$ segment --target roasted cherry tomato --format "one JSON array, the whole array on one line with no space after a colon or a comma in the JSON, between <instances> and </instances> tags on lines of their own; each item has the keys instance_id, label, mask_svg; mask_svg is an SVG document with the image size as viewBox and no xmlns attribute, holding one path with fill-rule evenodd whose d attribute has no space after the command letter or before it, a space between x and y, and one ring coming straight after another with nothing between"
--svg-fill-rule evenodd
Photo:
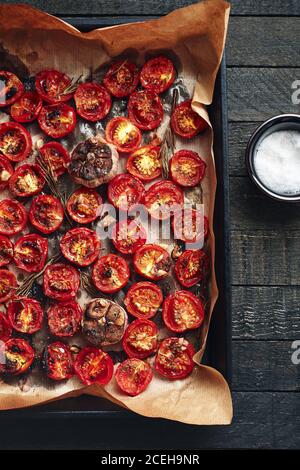
<instances>
[{"instance_id":1,"label":"roasted cherry tomato","mask_svg":"<svg viewBox=\"0 0 300 470\"><path fill-rule=\"evenodd\" d=\"M77 302L73 300L66 301L57 303L50 306L47 312L48 325L51 333L55 336L60 337L70 337L76 334L80 330L81 322L83 317L83 313L81 307Z\"/></svg>"},{"instance_id":2,"label":"roasted cherry tomato","mask_svg":"<svg viewBox=\"0 0 300 470\"><path fill-rule=\"evenodd\" d=\"M143 202L145 191L144 185L136 178L128 174L119 174L114 177L109 183L107 192L108 198L110 203L120 210L124 211L128 211L133 208L134 205L139 204Z\"/></svg>"},{"instance_id":3,"label":"roasted cherry tomato","mask_svg":"<svg viewBox=\"0 0 300 470\"><path fill-rule=\"evenodd\" d=\"M176 185L172 182L167 180L163 180L153 184L148 190L145 195L144 202L145 206L149 213L153 218L161 220L165 220L169 218L173 214L183 205L184 200L184 196L182 190Z\"/></svg>"},{"instance_id":4,"label":"roasted cherry tomato","mask_svg":"<svg viewBox=\"0 0 300 470\"><path fill-rule=\"evenodd\" d=\"M113 375L113 362L110 356L105 352L95 347L86 347L80 351L76 358L74 365L75 372L83 384L88 385L96 383L101 385L105 385L109 383Z\"/></svg>"},{"instance_id":5,"label":"roasted cherry tomato","mask_svg":"<svg viewBox=\"0 0 300 470\"><path fill-rule=\"evenodd\" d=\"M2 235L0 235L0 267L7 265L12 261L14 252L12 242L6 237Z\"/></svg>"},{"instance_id":6,"label":"roasted cherry tomato","mask_svg":"<svg viewBox=\"0 0 300 470\"><path fill-rule=\"evenodd\" d=\"M140 145L142 139L142 135L138 127L134 124L127 118L123 117L115 117L109 121L107 125L105 130L105 134L106 140L114 145L118 151L124 153L128 153L132 152L137 149Z\"/></svg>"},{"instance_id":7,"label":"roasted cherry tomato","mask_svg":"<svg viewBox=\"0 0 300 470\"><path fill-rule=\"evenodd\" d=\"M21 333L28 334L32 334L40 330L42 326L43 318L43 311L40 303L36 300L26 297L22 297L11 300L8 306L7 312L10 323L13 328L17 331Z\"/></svg>"},{"instance_id":8,"label":"roasted cherry tomato","mask_svg":"<svg viewBox=\"0 0 300 470\"><path fill-rule=\"evenodd\" d=\"M130 273L129 268L125 260L119 256L113 254L109 254L99 258L93 267L92 279L97 289L105 293L114 293L122 289L127 283L129 279Z\"/></svg>"},{"instance_id":9,"label":"roasted cherry tomato","mask_svg":"<svg viewBox=\"0 0 300 470\"><path fill-rule=\"evenodd\" d=\"M33 349L28 342L23 339L19 338L12 338L4 343L0 344L0 356L3 360L0 361L0 374L16 376L26 372L30 367L34 361L35 353Z\"/></svg>"},{"instance_id":10,"label":"roasted cherry tomato","mask_svg":"<svg viewBox=\"0 0 300 470\"><path fill-rule=\"evenodd\" d=\"M43 368L50 379L58 381L70 379L74 375L73 360L71 350L69 346L63 343L59 342L53 342L46 346L43 354L42 363Z\"/></svg>"},{"instance_id":11,"label":"roasted cherry tomato","mask_svg":"<svg viewBox=\"0 0 300 470\"><path fill-rule=\"evenodd\" d=\"M15 200L7 199L3 199L0 203L0 234L9 236L14 235L18 233L23 230L27 222L27 214L25 209L23 205L19 202Z\"/></svg>"},{"instance_id":12,"label":"roasted cherry tomato","mask_svg":"<svg viewBox=\"0 0 300 470\"><path fill-rule=\"evenodd\" d=\"M12 328L8 320L4 314L0 312L0 341L6 342L11 336L12 334ZM1 360L0 362L1 364Z\"/></svg>"},{"instance_id":13,"label":"roasted cherry tomato","mask_svg":"<svg viewBox=\"0 0 300 470\"><path fill-rule=\"evenodd\" d=\"M123 349L129 357L133 357L142 359L150 356L153 352L157 350L158 342L158 329L156 325L153 321L145 319L137 319L131 323L127 328L124 335L122 342Z\"/></svg>"},{"instance_id":14,"label":"roasted cherry tomato","mask_svg":"<svg viewBox=\"0 0 300 470\"><path fill-rule=\"evenodd\" d=\"M188 150L181 150L176 152L170 161L170 170L171 176L174 182L183 187L193 187L199 184L203 178L205 174L206 164L199 156L196 152Z\"/></svg>"},{"instance_id":15,"label":"roasted cherry tomato","mask_svg":"<svg viewBox=\"0 0 300 470\"><path fill-rule=\"evenodd\" d=\"M82 228L75 228L68 231L63 237L60 242L60 246L63 256L69 261L79 266L87 266L91 264L98 258L100 251L101 247L101 243L99 238L95 231L86 228L80 227Z\"/></svg>"},{"instance_id":16,"label":"roasted cherry tomato","mask_svg":"<svg viewBox=\"0 0 300 470\"><path fill-rule=\"evenodd\" d=\"M73 193L69 198L67 202L67 210L72 219L76 222L82 224L87 224L93 221L100 216L102 203L102 199L96 190L83 187L81 187L76 190Z\"/></svg>"},{"instance_id":17,"label":"roasted cherry tomato","mask_svg":"<svg viewBox=\"0 0 300 470\"><path fill-rule=\"evenodd\" d=\"M43 283L45 296L46 295L51 298L62 301L69 300L75 297L80 286L80 277L78 271L73 267L69 265L62 263L57 263L47 266L47 267L44 273Z\"/></svg>"},{"instance_id":18,"label":"roasted cherry tomato","mask_svg":"<svg viewBox=\"0 0 300 470\"><path fill-rule=\"evenodd\" d=\"M128 172L134 176L145 182L150 181L159 177L161 172L160 146L144 146L132 153L128 158L126 167Z\"/></svg>"},{"instance_id":19,"label":"roasted cherry tomato","mask_svg":"<svg viewBox=\"0 0 300 470\"><path fill-rule=\"evenodd\" d=\"M158 56L147 61L142 68L140 76L140 80L143 87L154 92L155 93L159 94L167 90L173 83L176 75L174 66L171 60L163 56Z\"/></svg>"},{"instance_id":20,"label":"roasted cherry tomato","mask_svg":"<svg viewBox=\"0 0 300 470\"><path fill-rule=\"evenodd\" d=\"M148 319L153 317L157 312L163 301L163 295L161 289L156 285L150 282L144 281L133 284L129 289L124 300L124 304L128 312L132 315L137 318L144 319Z\"/></svg>"},{"instance_id":21,"label":"roasted cherry tomato","mask_svg":"<svg viewBox=\"0 0 300 470\"><path fill-rule=\"evenodd\" d=\"M158 245L152 244L146 244L139 248L134 255L133 261L135 269L137 273L146 278L150 280L159 280L167 276L170 270L171 266L171 260L169 255L167 251L163 248Z\"/></svg>"},{"instance_id":22,"label":"roasted cherry tomato","mask_svg":"<svg viewBox=\"0 0 300 470\"><path fill-rule=\"evenodd\" d=\"M192 101L188 100L178 105L175 109L172 115L171 120L171 125L172 129L175 133L181 137L186 138L190 138L194 137L199 133L203 131L208 128L207 122L192 109L191 105Z\"/></svg>"},{"instance_id":23,"label":"roasted cherry tomato","mask_svg":"<svg viewBox=\"0 0 300 470\"><path fill-rule=\"evenodd\" d=\"M179 211L174 214L174 218L172 223L173 227L174 235L175 239L183 240L187 243L195 243L203 245L204 242L208 235L209 226L207 217L203 215L203 211L199 210L187 208L186 210Z\"/></svg>"},{"instance_id":24,"label":"roasted cherry tomato","mask_svg":"<svg viewBox=\"0 0 300 470\"><path fill-rule=\"evenodd\" d=\"M48 252L48 241L44 238L37 234L30 234L20 237L15 244L14 249L14 260L18 268L28 272L37 272L41 271L45 264L47 258Z\"/></svg>"},{"instance_id":25,"label":"roasted cherry tomato","mask_svg":"<svg viewBox=\"0 0 300 470\"><path fill-rule=\"evenodd\" d=\"M129 118L139 129L144 130L153 130L159 126L163 118L163 108L162 103L158 95L148 90L142 90L134 92L130 97L128 104L128 114Z\"/></svg>"},{"instance_id":26,"label":"roasted cherry tomato","mask_svg":"<svg viewBox=\"0 0 300 470\"><path fill-rule=\"evenodd\" d=\"M189 330L199 328L204 320L204 308L201 300L192 293L184 290L179 290L165 298L162 311L163 319L166 325L171 331L179 333Z\"/></svg>"},{"instance_id":27,"label":"roasted cherry tomato","mask_svg":"<svg viewBox=\"0 0 300 470\"><path fill-rule=\"evenodd\" d=\"M175 274L181 285L188 288L191 287L205 279L207 275L209 267L209 259L206 253L202 250L187 250L181 254L177 260L175 266Z\"/></svg>"},{"instance_id":28,"label":"roasted cherry tomato","mask_svg":"<svg viewBox=\"0 0 300 470\"><path fill-rule=\"evenodd\" d=\"M21 124L13 122L5 122L0 124L0 155L1 155L7 158L11 161L16 162L22 161L28 157L32 149L32 141L30 133L24 128Z\"/></svg>"},{"instance_id":29,"label":"roasted cherry tomato","mask_svg":"<svg viewBox=\"0 0 300 470\"><path fill-rule=\"evenodd\" d=\"M0 155L0 190L4 189L8 186L9 180L14 172L14 170L9 160L6 158Z\"/></svg>"},{"instance_id":30,"label":"roasted cherry tomato","mask_svg":"<svg viewBox=\"0 0 300 470\"><path fill-rule=\"evenodd\" d=\"M61 203L58 199L53 196L49 195L40 195L35 198L32 202L29 212L29 218L31 223L34 227L40 231L45 234L49 234L54 232L59 228L63 221L64 215L64 211L63 207Z\"/></svg>"},{"instance_id":31,"label":"roasted cherry tomato","mask_svg":"<svg viewBox=\"0 0 300 470\"><path fill-rule=\"evenodd\" d=\"M70 161L70 156L64 146L58 142L52 141L54 142L49 142L42 146L39 150L40 155L45 162L51 169L55 177L57 178L65 173L67 166Z\"/></svg>"},{"instance_id":32,"label":"roasted cherry tomato","mask_svg":"<svg viewBox=\"0 0 300 470\"><path fill-rule=\"evenodd\" d=\"M26 123L34 121L37 117L42 107L42 101L40 97L37 92L28 91L23 94L11 107L10 112L12 118L16 121L20 123Z\"/></svg>"},{"instance_id":33,"label":"roasted cherry tomato","mask_svg":"<svg viewBox=\"0 0 300 470\"><path fill-rule=\"evenodd\" d=\"M24 164L19 166L11 177L9 181L9 189L12 194L17 197L29 197L35 195L41 191L45 183L45 179L42 171L39 165L33 164Z\"/></svg>"},{"instance_id":34,"label":"roasted cherry tomato","mask_svg":"<svg viewBox=\"0 0 300 470\"><path fill-rule=\"evenodd\" d=\"M45 132L45 134L52 138L57 139L64 137L69 134L73 131L76 125L76 114L73 108L65 103L55 104L49 105L42 107L38 117L38 121L41 129Z\"/></svg>"},{"instance_id":35,"label":"roasted cherry tomato","mask_svg":"<svg viewBox=\"0 0 300 470\"><path fill-rule=\"evenodd\" d=\"M45 70L40 72L36 76L35 85L38 93L44 101L52 104L57 103L65 102L71 99L74 93L68 93L68 89L71 84L71 79L65 74L56 70Z\"/></svg>"},{"instance_id":36,"label":"roasted cherry tomato","mask_svg":"<svg viewBox=\"0 0 300 470\"><path fill-rule=\"evenodd\" d=\"M126 60L120 60L113 63L105 75L103 81L103 83L109 92L115 97L120 98L130 95L136 88L138 84L139 76L138 70L137 66L133 63Z\"/></svg>"},{"instance_id":37,"label":"roasted cherry tomato","mask_svg":"<svg viewBox=\"0 0 300 470\"><path fill-rule=\"evenodd\" d=\"M100 120L107 116L111 108L111 99L110 95L106 89L102 86L96 83L85 83L79 85L76 91L74 96L76 107L77 113L83 118L89 121L95 122Z\"/></svg>"},{"instance_id":38,"label":"roasted cherry tomato","mask_svg":"<svg viewBox=\"0 0 300 470\"><path fill-rule=\"evenodd\" d=\"M10 105L13 103L22 95L24 88L22 83L15 74L7 71L0 71L0 108Z\"/></svg>"},{"instance_id":39,"label":"roasted cherry tomato","mask_svg":"<svg viewBox=\"0 0 300 470\"><path fill-rule=\"evenodd\" d=\"M146 243L147 238L147 234L143 226L133 220L128 219L116 224L113 228L112 233L112 241L114 245L118 251L124 254L133 254L139 248Z\"/></svg>"},{"instance_id":40,"label":"roasted cherry tomato","mask_svg":"<svg viewBox=\"0 0 300 470\"><path fill-rule=\"evenodd\" d=\"M121 363L116 370L115 377L118 385L122 391L131 396L136 396L143 392L147 388L153 377L153 373L150 365L140 359L136 358L130 358Z\"/></svg>"},{"instance_id":41,"label":"roasted cherry tomato","mask_svg":"<svg viewBox=\"0 0 300 470\"><path fill-rule=\"evenodd\" d=\"M8 269L0 269L0 303L4 303L8 301L14 294L14 291L17 286L17 281L15 276L12 272L7 270Z\"/></svg>"},{"instance_id":42,"label":"roasted cherry tomato","mask_svg":"<svg viewBox=\"0 0 300 470\"><path fill-rule=\"evenodd\" d=\"M182 379L189 375L192 371L194 366L193 357L195 353L193 346L185 339L180 337L169 337L162 341L159 347L155 360L155 370L161 375L171 380Z\"/></svg>"}]
</instances>

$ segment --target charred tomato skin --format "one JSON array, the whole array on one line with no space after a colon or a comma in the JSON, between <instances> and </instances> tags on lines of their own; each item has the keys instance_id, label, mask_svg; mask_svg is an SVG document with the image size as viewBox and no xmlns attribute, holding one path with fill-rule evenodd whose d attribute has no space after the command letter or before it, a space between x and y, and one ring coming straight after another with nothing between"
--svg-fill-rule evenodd
<instances>
[{"instance_id":1,"label":"charred tomato skin","mask_svg":"<svg viewBox=\"0 0 300 470\"><path fill-rule=\"evenodd\" d=\"M136 396L143 392L148 386L152 380L153 376L152 370L149 364L137 358L130 358L119 364L116 370L115 375L116 381L120 389L126 394L130 396Z\"/></svg>"},{"instance_id":2,"label":"charred tomato skin","mask_svg":"<svg viewBox=\"0 0 300 470\"><path fill-rule=\"evenodd\" d=\"M43 106L39 114L38 118L38 122L41 129L46 135L50 137L55 139L59 139L64 137L71 133L74 129L76 125L76 114L74 109L70 106L64 103L60 103L58 104L54 104Z\"/></svg>"},{"instance_id":3,"label":"charred tomato skin","mask_svg":"<svg viewBox=\"0 0 300 470\"><path fill-rule=\"evenodd\" d=\"M58 381L67 380L73 377L74 373L72 352L69 346L61 342L57 341L49 344L44 348L42 359L42 366L45 371L48 378L52 380Z\"/></svg>"},{"instance_id":4,"label":"charred tomato skin","mask_svg":"<svg viewBox=\"0 0 300 470\"><path fill-rule=\"evenodd\" d=\"M48 241L44 238L37 234L30 234L20 237L16 242L14 248L14 259L15 263L18 268L30 273L40 271L44 266L47 258L48 252Z\"/></svg>"},{"instance_id":5,"label":"charred tomato skin","mask_svg":"<svg viewBox=\"0 0 300 470\"><path fill-rule=\"evenodd\" d=\"M5 236L4 235L0 235L0 267L6 266L7 265L13 260L14 250L13 243Z\"/></svg>"},{"instance_id":6,"label":"charred tomato skin","mask_svg":"<svg viewBox=\"0 0 300 470\"><path fill-rule=\"evenodd\" d=\"M126 166L127 170L130 174L144 182L148 182L153 180L157 178L161 175L161 170L160 147L158 146L149 145L141 147L129 155Z\"/></svg>"},{"instance_id":7,"label":"charred tomato skin","mask_svg":"<svg viewBox=\"0 0 300 470\"><path fill-rule=\"evenodd\" d=\"M95 231L84 227L72 229L65 233L60 242L60 248L63 255L67 260L79 266L84 267L89 265L93 263L99 256L101 247L101 243L99 238ZM87 253L82 253L85 249Z\"/></svg>"},{"instance_id":8,"label":"charred tomato skin","mask_svg":"<svg viewBox=\"0 0 300 470\"><path fill-rule=\"evenodd\" d=\"M44 291L45 295L53 299L61 301L70 300L75 297L80 286L80 277L78 271L73 266L67 265L63 263L55 263L47 267L44 273L43 282Z\"/></svg>"},{"instance_id":9,"label":"charred tomato skin","mask_svg":"<svg viewBox=\"0 0 300 470\"><path fill-rule=\"evenodd\" d=\"M101 120L105 118L109 112L112 104L110 95L107 90L103 86L96 83L84 83L79 85L74 95L75 104L77 113L84 119L94 122Z\"/></svg>"},{"instance_id":10,"label":"charred tomato skin","mask_svg":"<svg viewBox=\"0 0 300 470\"><path fill-rule=\"evenodd\" d=\"M48 326L50 331L54 336L63 338L67 337L71 337L75 335L80 329L83 316L82 310L80 306L77 302L73 300L67 301L60 301L60 302L51 304L47 311L47 316Z\"/></svg>"},{"instance_id":11,"label":"charred tomato skin","mask_svg":"<svg viewBox=\"0 0 300 470\"><path fill-rule=\"evenodd\" d=\"M41 329L43 321L43 310L40 303L37 300L26 297L19 297L11 300L8 305L7 312L8 318L13 329L20 333L29 334L35 333ZM30 323L27 322L29 314L30 316L31 314Z\"/></svg>"},{"instance_id":12,"label":"charred tomato skin","mask_svg":"<svg viewBox=\"0 0 300 470\"><path fill-rule=\"evenodd\" d=\"M7 360L5 364L0 364L0 374L8 376L16 376L25 373L29 369L33 362L35 357L35 353L33 349L28 342L23 339L19 338L11 338L4 343L0 344L0 354L4 356ZM15 360L12 359L12 355L13 356Z\"/></svg>"},{"instance_id":13,"label":"charred tomato skin","mask_svg":"<svg viewBox=\"0 0 300 470\"><path fill-rule=\"evenodd\" d=\"M145 281L141 281L132 285L129 289L124 300L124 304L128 313L139 319L149 319L155 316L163 301L163 295L161 290L158 286L151 282ZM145 308L147 309L145 313Z\"/></svg>"},{"instance_id":14,"label":"charred tomato skin","mask_svg":"<svg viewBox=\"0 0 300 470\"><path fill-rule=\"evenodd\" d=\"M119 116L111 119L108 123L105 130L105 137L108 142L114 145L119 152L124 153L130 153L136 150L140 146L142 139L142 135L140 130L129 118Z\"/></svg>"},{"instance_id":15,"label":"charred tomato skin","mask_svg":"<svg viewBox=\"0 0 300 470\"><path fill-rule=\"evenodd\" d=\"M12 194L16 197L30 197L35 195L39 193L43 188L45 183L45 179L42 171L39 165L35 164L23 164L16 169L14 173L11 177L9 181L9 189Z\"/></svg>"},{"instance_id":16,"label":"charred tomato skin","mask_svg":"<svg viewBox=\"0 0 300 470\"><path fill-rule=\"evenodd\" d=\"M23 93L24 87L22 83L16 75L10 72L1 70L0 73L0 108L8 106L12 104L17 100L18 100Z\"/></svg>"},{"instance_id":17,"label":"charred tomato skin","mask_svg":"<svg viewBox=\"0 0 300 470\"><path fill-rule=\"evenodd\" d=\"M208 125L206 121L194 111L192 109L192 100L188 100L177 105L171 117L171 126L174 133L183 138L189 139L195 137L198 133L202 132L208 128Z\"/></svg>"},{"instance_id":18,"label":"charred tomato skin","mask_svg":"<svg viewBox=\"0 0 300 470\"><path fill-rule=\"evenodd\" d=\"M118 174L111 180L108 186L107 194L109 202L115 207L120 210L124 211L128 211L136 205L142 203L144 198L145 193L145 189L143 183L136 178L131 175L127 174Z\"/></svg>"},{"instance_id":19,"label":"charred tomato skin","mask_svg":"<svg viewBox=\"0 0 300 470\"><path fill-rule=\"evenodd\" d=\"M171 260L169 255L167 251L163 248L158 245L152 244L146 244L139 248L134 255L133 261L134 267L137 273L143 277L152 281L157 281L167 276L169 271L171 267ZM148 269L149 262L152 262L153 267L151 273Z\"/></svg>"},{"instance_id":20,"label":"charred tomato skin","mask_svg":"<svg viewBox=\"0 0 300 470\"><path fill-rule=\"evenodd\" d=\"M112 95L117 98L122 98L131 94L137 87L139 79L139 73L136 64L127 60L118 60L111 65L105 75L103 79L103 84Z\"/></svg>"},{"instance_id":21,"label":"charred tomato skin","mask_svg":"<svg viewBox=\"0 0 300 470\"><path fill-rule=\"evenodd\" d=\"M10 111L11 117L16 121L20 123L26 123L33 122L37 117L42 107L42 101L40 97L37 92L31 91L27 91L11 106Z\"/></svg>"},{"instance_id":22,"label":"charred tomato skin","mask_svg":"<svg viewBox=\"0 0 300 470\"><path fill-rule=\"evenodd\" d=\"M195 353L193 346L188 341L183 338L177 337L168 337L161 342L155 359L155 369L158 374L170 380L184 379L186 377L191 373L194 367L193 357ZM167 360L164 358L168 355Z\"/></svg>"},{"instance_id":23,"label":"charred tomato skin","mask_svg":"<svg viewBox=\"0 0 300 470\"><path fill-rule=\"evenodd\" d=\"M0 156L0 190L4 189L8 186L9 182L10 179L14 172L14 170L9 160L5 157L1 155Z\"/></svg>"},{"instance_id":24,"label":"charred tomato skin","mask_svg":"<svg viewBox=\"0 0 300 470\"><path fill-rule=\"evenodd\" d=\"M128 115L131 122L135 124L138 128L142 130L147 131L155 129L160 125L163 118L163 106L161 101L158 95L149 90L140 90L133 93L130 97L128 103Z\"/></svg>"},{"instance_id":25,"label":"charred tomato skin","mask_svg":"<svg viewBox=\"0 0 300 470\"><path fill-rule=\"evenodd\" d=\"M112 254L108 254L99 258L93 267L92 274L92 279L95 286L99 291L110 294L117 292L123 288L128 282L130 275L130 271L127 262L121 257L117 255ZM116 283L116 277L118 282Z\"/></svg>"},{"instance_id":26,"label":"charred tomato skin","mask_svg":"<svg viewBox=\"0 0 300 470\"><path fill-rule=\"evenodd\" d=\"M44 234L49 234L55 232L61 225L63 221L64 217L64 211L63 207L61 203L58 199L53 196L44 194L38 196L32 201L29 212L29 219L33 227L34 227L38 230ZM51 219L50 215L54 215L54 222L49 226L49 222Z\"/></svg>"},{"instance_id":27,"label":"charred tomato skin","mask_svg":"<svg viewBox=\"0 0 300 470\"><path fill-rule=\"evenodd\" d=\"M0 124L0 154L8 159L13 162L18 162L26 159L29 155L32 149L32 139L30 134L27 129L20 124L15 122L5 122Z\"/></svg>"},{"instance_id":28,"label":"charred tomato skin","mask_svg":"<svg viewBox=\"0 0 300 470\"><path fill-rule=\"evenodd\" d=\"M195 285L205 279L207 275L209 267L209 257L203 250L199 249L200 250L187 250L180 255L175 264L175 273L178 280L183 287L189 288Z\"/></svg>"},{"instance_id":29,"label":"charred tomato skin","mask_svg":"<svg viewBox=\"0 0 300 470\"><path fill-rule=\"evenodd\" d=\"M184 195L180 187L171 181L167 180L163 180L156 183L152 184L146 193L144 199L144 203L146 208L151 216L152 217L159 220L165 220L171 217L171 215L183 205L184 201Z\"/></svg>"},{"instance_id":30,"label":"charred tomato skin","mask_svg":"<svg viewBox=\"0 0 300 470\"><path fill-rule=\"evenodd\" d=\"M71 85L71 79L65 74L59 71L55 70L43 70L36 75L35 84L36 89L42 100L46 102L51 104L55 104L65 102L71 99L74 93L65 93L66 88Z\"/></svg>"},{"instance_id":31,"label":"charred tomato skin","mask_svg":"<svg viewBox=\"0 0 300 470\"><path fill-rule=\"evenodd\" d=\"M76 374L83 384L87 385L91 385L96 383L101 385L105 385L109 383L113 375L113 368L114 370L113 362L109 354L96 347L86 347L79 352L75 360L74 367ZM95 361L98 366L98 370L95 370Z\"/></svg>"},{"instance_id":32,"label":"charred tomato skin","mask_svg":"<svg viewBox=\"0 0 300 470\"><path fill-rule=\"evenodd\" d=\"M27 223L27 213L23 205L19 201L10 199L4 199L0 202L0 234L3 235L12 236L22 231ZM10 218L8 223L7 217L11 217ZM1 215L2 213L5 215Z\"/></svg>"},{"instance_id":33,"label":"charred tomato skin","mask_svg":"<svg viewBox=\"0 0 300 470\"><path fill-rule=\"evenodd\" d=\"M144 88L152 91L158 94L165 92L173 83L176 76L176 72L173 64L171 60L164 56L158 56L148 60L143 66L140 75L140 80L141 84Z\"/></svg>"},{"instance_id":34,"label":"charred tomato skin","mask_svg":"<svg viewBox=\"0 0 300 470\"><path fill-rule=\"evenodd\" d=\"M170 171L171 177L174 182L180 186L185 188L197 186L201 182L204 177L205 173L206 165L205 163L196 152L188 150L180 150L174 154L170 161Z\"/></svg>"},{"instance_id":35,"label":"charred tomato skin","mask_svg":"<svg viewBox=\"0 0 300 470\"><path fill-rule=\"evenodd\" d=\"M51 168L55 177L57 178L64 174L67 168L67 166L70 161L70 156L68 152L62 144L56 141L52 141L45 144L38 150L42 158Z\"/></svg>"},{"instance_id":36,"label":"charred tomato skin","mask_svg":"<svg viewBox=\"0 0 300 470\"><path fill-rule=\"evenodd\" d=\"M143 226L133 220L127 219L115 224L112 230L112 241L115 247L120 253L125 254L133 254L139 248L146 243L147 238L147 234Z\"/></svg>"},{"instance_id":37,"label":"charred tomato skin","mask_svg":"<svg viewBox=\"0 0 300 470\"><path fill-rule=\"evenodd\" d=\"M12 333L12 328L6 316L1 312L0 313L0 341L5 342L11 337Z\"/></svg>"},{"instance_id":38,"label":"charred tomato skin","mask_svg":"<svg viewBox=\"0 0 300 470\"><path fill-rule=\"evenodd\" d=\"M122 345L124 350L128 356L136 358L143 359L151 355L157 349L158 343L158 329L156 325L153 321L145 319L138 319L130 323L125 332L124 336L122 340Z\"/></svg>"},{"instance_id":39,"label":"charred tomato skin","mask_svg":"<svg viewBox=\"0 0 300 470\"><path fill-rule=\"evenodd\" d=\"M71 218L76 222L82 224L88 224L96 219L100 215L102 203L103 202L101 197L96 190L90 188L80 187L72 193L67 202L67 210Z\"/></svg>"},{"instance_id":40,"label":"charred tomato skin","mask_svg":"<svg viewBox=\"0 0 300 470\"><path fill-rule=\"evenodd\" d=\"M198 328L202 325L204 318L204 308L200 299L191 292L183 290L178 290L166 297L163 304L162 314L165 325L172 331L176 333L182 333L186 331ZM188 320L184 318L184 314L189 316Z\"/></svg>"}]
</instances>

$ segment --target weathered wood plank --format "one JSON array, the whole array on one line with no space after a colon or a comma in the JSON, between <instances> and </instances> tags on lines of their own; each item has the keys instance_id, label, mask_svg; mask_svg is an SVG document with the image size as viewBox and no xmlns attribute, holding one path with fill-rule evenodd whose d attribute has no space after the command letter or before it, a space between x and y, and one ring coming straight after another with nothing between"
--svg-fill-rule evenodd
<instances>
[{"instance_id":1,"label":"weathered wood plank","mask_svg":"<svg viewBox=\"0 0 300 470\"><path fill-rule=\"evenodd\" d=\"M300 69L274 68L234 68L227 70L228 100L228 106L229 120L234 121L262 121L271 117L277 114L286 113L299 113L299 105L292 104L292 84L300 75Z\"/></svg>"},{"instance_id":2,"label":"weathered wood plank","mask_svg":"<svg viewBox=\"0 0 300 470\"><path fill-rule=\"evenodd\" d=\"M229 174L232 176L243 176L247 175L247 172L245 164L245 152L247 144L252 134L255 130L262 122L252 122L240 123L230 122L228 130L229 140L228 144L229 150Z\"/></svg>"},{"instance_id":3,"label":"weathered wood plank","mask_svg":"<svg viewBox=\"0 0 300 470\"><path fill-rule=\"evenodd\" d=\"M295 340L300 339L300 287L242 287L234 286L232 290L232 334L234 339L262 339Z\"/></svg>"},{"instance_id":4,"label":"weathered wood plank","mask_svg":"<svg viewBox=\"0 0 300 470\"><path fill-rule=\"evenodd\" d=\"M247 232L233 231L231 235L232 267L232 281L234 285L267 285L271 286L282 285L300 285L300 260L299 256L300 236L300 231L252 231Z\"/></svg>"},{"instance_id":5,"label":"weathered wood plank","mask_svg":"<svg viewBox=\"0 0 300 470\"><path fill-rule=\"evenodd\" d=\"M230 1L232 8L232 14L237 15L259 15L263 16L268 15L279 15L296 16L300 14L300 5L298 0L234 0Z\"/></svg>"},{"instance_id":6,"label":"weathered wood plank","mask_svg":"<svg viewBox=\"0 0 300 470\"><path fill-rule=\"evenodd\" d=\"M227 65L232 66L292 66L296 67L299 64L297 47L294 46L299 41L300 18L285 17L279 18L255 17L251 18L247 17L232 17L229 24L226 53Z\"/></svg>"},{"instance_id":7,"label":"weathered wood plank","mask_svg":"<svg viewBox=\"0 0 300 470\"><path fill-rule=\"evenodd\" d=\"M278 230L278 231L291 229L292 230L300 229L300 204L285 204L272 199L261 192L247 175L244 177L230 177L230 197L231 219L231 229L247 230Z\"/></svg>"},{"instance_id":8,"label":"weathered wood plank","mask_svg":"<svg viewBox=\"0 0 300 470\"><path fill-rule=\"evenodd\" d=\"M233 375L232 386L233 390L242 391L300 391L300 370L299 365L293 364L292 359L293 350L291 341L239 341L233 341Z\"/></svg>"}]
</instances>

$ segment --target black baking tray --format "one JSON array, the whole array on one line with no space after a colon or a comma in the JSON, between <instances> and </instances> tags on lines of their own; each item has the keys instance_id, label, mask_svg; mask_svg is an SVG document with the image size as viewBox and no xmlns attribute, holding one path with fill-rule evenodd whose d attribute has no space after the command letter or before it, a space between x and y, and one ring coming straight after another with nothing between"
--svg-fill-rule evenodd
<instances>
[{"instance_id":1,"label":"black baking tray","mask_svg":"<svg viewBox=\"0 0 300 470\"><path fill-rule=\"evenodd\" d=\"M226 72L225 56L222 61L216 80L213 104L207 108L214 130L214 150L217 178L218 183L216 197L214 219L214 228L216 240L216 272L219 295L217 303L213 313L206 349L203 362L221 372L230 385L231 381L231 286L229 225L229 178L228 173L227 122ZM62 419L76 416L83 419L90 418L106 418L128 419L136 417L136 415L119 407L104 399L90 396L82 396L80 397L61 400L48 404L36 406L26 409L9 410L0 412L0 420L7 417L12 425L14 418L22 419L23 424L31 426L34 422L49 419ZM114 17L62 17L62 19L83 32L89 31L97 28L143 20L143 18L135 17L122 18Z\"/></svg>"}]
</instances>

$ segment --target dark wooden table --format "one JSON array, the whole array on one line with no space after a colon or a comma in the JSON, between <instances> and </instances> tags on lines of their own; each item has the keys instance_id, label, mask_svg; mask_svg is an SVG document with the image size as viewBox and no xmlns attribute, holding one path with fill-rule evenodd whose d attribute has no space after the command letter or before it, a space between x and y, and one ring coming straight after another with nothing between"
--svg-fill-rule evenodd
<instances>
[{"instance_id":1,"label":"dark wooden table","mask_svg":"<svg viewBox=\"0 0 300 470\"><path fill-rule=\"evenodd\" d=\"M285 205L271 201L258 192L248 179L244 163L244 149L250 135L260 122L274 115L286 112L299 113L299 106L291 104L292 82L300 77L299 53L300 31L300 0L232 0L232 12L226 49L228 93L231 213L233 322L233 375L234 421L230 427L196 427L139 418L111 422L90 418L88 422L79 422L75 416L61 423L51 420L39 435L27 429L22 419L12 432L1 433L1 448L16 448L15 443L24 448L49 448L146 449L259 448L300 448L300 365L292 365L292 342L300 337L300 205ZM128 0L124 2L117 0L63 0L33 0L26 2L54 14L65 16L80 15L109 17L116 16L144 17L164 14L176 8L193 2L185 0Z\"/></svg>"}]
</instances>

